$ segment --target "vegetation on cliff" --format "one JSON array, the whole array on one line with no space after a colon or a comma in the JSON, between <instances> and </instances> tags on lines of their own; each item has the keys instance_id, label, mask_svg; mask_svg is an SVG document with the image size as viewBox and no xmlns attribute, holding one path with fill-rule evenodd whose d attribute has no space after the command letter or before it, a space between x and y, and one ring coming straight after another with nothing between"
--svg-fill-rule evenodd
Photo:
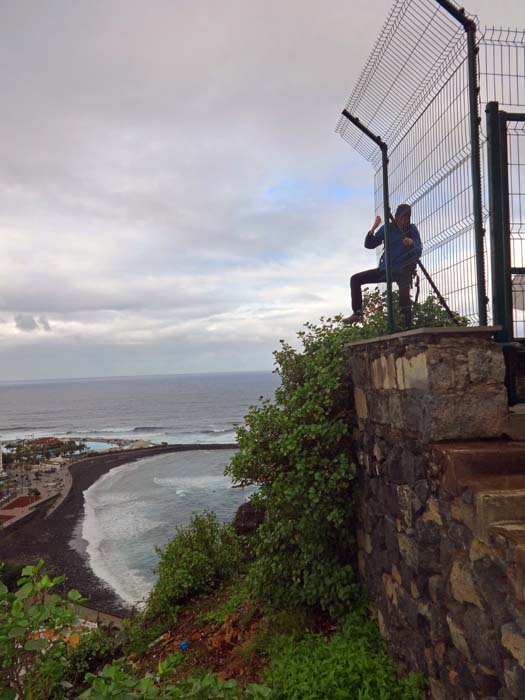
<instances>
[{"instance_id":1,"label":"vegetation on cliff","mask_svg":"<svg viewBox=\"0 0 525 700\"><path fill-rule=\"evenodd\" d=\"M339 318L323 321L320 326L309 324L299 334L299 348L284 342L274 356L281 383L274 400L252 408L238 434L239 449L226 472L239 484L255 483L260 486L253 500L266 516L253 537L238 536L229 525L220 525L211 513L198 514L161 552L157 581L143 615L137 615L115 635L101 630L80 633L71 607L51 591L58 581L41 574L40 567L26 567L16 589L0 585L0 700L67 700L75 698L128 700L132 698L181 700L238 699L305 700L360 697L364 700L418 700L423 697L422 680L417 676L398 678L354 576L354 467L352 460L352 403L343 348L351 341L381 335L386 329L384 297L377 292L367 296L363 324L358 327L344 327ZM449 319L431 298L414 309L414 321L422 325L449 325ZM69 597L77 603L81 595L73 591Z\"/></svg>"}]
</instances>

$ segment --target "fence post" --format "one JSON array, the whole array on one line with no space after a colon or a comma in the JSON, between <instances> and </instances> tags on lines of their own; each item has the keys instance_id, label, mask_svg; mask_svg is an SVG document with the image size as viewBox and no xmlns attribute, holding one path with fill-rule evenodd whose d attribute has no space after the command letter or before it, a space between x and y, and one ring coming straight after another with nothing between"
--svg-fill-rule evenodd
<instances>
[{"instance_id":1,"label":"fence post","mask_svg":"<svg viewBox=\"0 0 525 700\"><path fill-rule=\"evenodd\" d=\"M484 248L484 235L482 205L481 172L480 141L480 119L478 103L478 96L479 92L477 66L476 25L474 21L466 17L464 9L459 9L448 0L437 0L438 4L442 7L462 25L467 35L467 52L471 149L472 200L473 212L476 258L477 290L479 325L487 325L487 305Z\"/></svg>"},{"instance_id":2,"label":"fence post","mask_svg":"<svg viewBox=\"0 0 525 700\"><path fill-rule=\"evenodd\" d=\"M342 115L358 128L363 133L381 148L382 160L383 194L384 224L384 248L387 294L387 318L388 332L393 333L395 329L392 299L392 275L391 262L390 239L390 218L391 214L390 209L388 175L388 146L380 137L372 133L367 127L362 124L358 118L349 113L347 109L343 109Z\"/></svg>"},{"instance_id":3,"label":"fence post","mask_svg":"<svg viewBox=\"0 0 525 700\"><path fill-rule=\"evenodd\" d=\"M488 179L490 222L493 321L495 325L500 325L504 328L498 335L498 339L503 342L511 341L513 337L512 316L512 295L510 243L508 232L508 202L507 147L506 119L500 114L498 102L489 102L486 107L486 119L488 142Z\"/></svg>"}]
</instances>

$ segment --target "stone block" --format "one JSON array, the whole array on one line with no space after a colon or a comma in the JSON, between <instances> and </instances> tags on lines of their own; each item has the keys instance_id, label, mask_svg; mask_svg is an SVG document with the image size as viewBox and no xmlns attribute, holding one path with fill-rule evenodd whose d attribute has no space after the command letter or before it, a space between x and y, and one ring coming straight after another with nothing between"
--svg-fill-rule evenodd
<instances>
[{"instance_id":1,"label":"stone block","mask_svg":"<svg viewBox=\"0 0 525 700\"><path fill-rule=\"evenodd\" d=\"M468 643L470 649L474 660L479 664L484 666L484 674L490 673L496 676L501 669L501 650L497 633L493 627L491 618L481 610L468 606L463 619L463 624Z\"/></svg>"},{"instance_id":2,"label":"stone block","mask_svg":"<svg viewBox=\"0 0 525 700\"><path fill-rule=\"evenodd\" d=\"M492 347L489 349L474 348L468 351L467 355L468 361L468 368L470 381L475 384L503 384L505 376L505 363L503 353L500 348Z\"/></svg>"},{"instance_id":3,"label":"stone block","mask_svg":"<svg viewBox=\"0 0 525 700\"><path fill-rule=\"evenodd\" d=\"M452 594L455 600L461 603L470 603L481 609L482 604L472 577L471 571L466 561L457 558L453 563L450 575L450 583Z\"/></svg>"},{"instance_id":4,"label":"stone block","mask_svg":"<svg viewBox=\"0 0 525 700\"><path fill-rule=\"evenodd\" d=\"M397 384L400 390L415 389L427 391L429 384L429 376L426 353L422 352L412 357L402 356L397 358L395 362L395 372L397 380Z\"/></svg>"},{"instance_id":5,"label":"stone block","mask_svg":"<svg viewBox=\"0 0 525 700\"><path fill-rule=\"evenodd\" d=\"M521 633L525 635L525 605L521 602L514 600L511 596L507 596L507 607L509 611L509 617L514 621Z\"/></svg>"},{"instance_id":6,"label":"stone block","mask_svg":"<svg viewBox=\"0 0 525 700\"><path fill-rule=\"evenodd\" d=\"M470 652L464 631L452 618L449 614L446 619L453 645L463 656L470 660L471 656Z\"/></svg>"},{"instance_id":7,"label":"stone block","mask_svg":"<svg viewBox=\"0 0 525 700\"><path fill-rule=\"evenodd\" d=\"M395 366L394 357L390 354L386 354L374 359L370 364L370 373L372 388L376 390L390 390L397 389Z\"/></svg>"},{"instance_id":8,"label":"stone block","mask_svg":"<svg viewBox=\"0 0 525 700\"><path fill-rule=\"evenodd\" d=\"M391 574L393 579L397 584L402 585L402 578L400 573L398 569L395 564L392 565Z\"/></svg>"},{"instance_id":9,"label":"stone block","mask_svg":"<svg viewBox=\"0 0 525 700\"><path fill-rule=\"evenodd\" d=\"M520 631L515 623L511 622L502 626L501 631L501 643L510 653L516 660L521 668L525 671L525 636Z\"/></svg>"},{"instance_id":10,"label":"stone block","mask_svg":"<svg viewBox=\"0 0 525 700\"><path fill-rule=\"evenodd\" d=\"M474 510L473 506L467 503L461 498L455 498L450 507L452 518L462 523L472 531L474 527Z\"/></svg>"},{"instance_id":11,"label":"stone block","mask_svg":"<svg viewBox=\"0 0 525 700\"><path fill-rule=\"evenodd\" d=\"M447 640L449 636L449 630L445 613L440 609L433 605L430 609L431 620L430 618L430 636L432 643L436 645Z\"/></svg>"},{"instance_id":12,"label":"stone block","mask_svg":"<svg viewBox=\"0 0 525 700\"><path fill-rule=\"evenodd\" d=\"M365 392L362 387L356 386L354 389L354 400L356 412L359 419L363 421L368 418L368 409L367 400Z\"/></svg>"},{"instance_id":13,"label":"stone block","mask_svg":"<svg viewBox=\"0 0 525 700\"><path fill-rule=\"evenodd\" d=\"M416 495L421 502L421 503L425 503L430 493L430 489L429 484L427 479L419 479L414 486L414 490Z\"/></svg>"},{"instance_id":14,"label":"stone block","mask_svg":"<svg viewBox=\"0 0 525 700\"><path fill-rule=\"evenodd\" d=\"M388 629L385 623L384 617L381 611L379 609L377 612L377 618L379 630L381 635L383 639L388 640L389 636Z\"/></svg>"},{"instance_id":15,"label":"stone block","mask_svg":"<svg viewBox=\"0 0 525 700\"><path fill-rule=\"evenodd\" d=\"M405 626L414 633L418 627L418 618L419 612L417 603L406 593L402 587L398 586L397 591L398 608L405 621Z\"/></svg>"},{"instance_id":16,"label":"stone block","mask_svg":"<svg viewBox=\"0 0 525 700\"><path fill-rule=\"evenodd\" d=\"M494 548L487 545L477 538L473 538L469 552L469 557L472 563L479 561L485 557L487 557L490 559L499 559L497 552Z\"/></svg>"},{"instance_id":17,"label":"stone block","mask_svg":"<svg viewBox=\"0 0 525 700\"><path fill-rule=\"evenodd\" d=\"M435 498L430 498L427 503L426 509L421 516L421 520L427 522L433 522L437 525L441 527L443 525L443 521L440 510L440 506L439 501Z\"/></svg>"},{"instance_id":18,"label":"stone block","mask_svg":"<svg viewBox=\"0 0 525 700\"><path fill-rule=\"evenodd\" d=\"M418 567L418 552L415 541L410 537L404 533L397 533L397 538L399 551L405 562L412 570L417 571Z\"/></svg>"},{"instance_id":19,"label":"stone block","mask_svg":"<svg viewBox=\"0 0 525 700\"><path fill-rule=\"evenodd\" d=\"M356 537L358 548L362 549L367 554L372 554L372 543L370 535L363 530L364 529L359 528L356 533Z\"/></svg>"},{"instance_id":20,"label":"stone block","mask_svg":"<svg viewBox=\"0 0 525 700\"><path fill-rule=\"evenodd\" d=\"M473 537L472 531L464 525L458 522L452 522L448 530L448 538L459 548L468 553L470 549Z\"/></svg>"},{"instance_id":21,"label":"stone block","mask_svg":"<svg viewBox=\"0 0 525 700\"><path fill-rule=\"evenodd\" d=\"M515 699L507 688L501 687L498 693L497 700L515 700Z\"/></svg>"},{"instance_id":22,"label":"stone block","mask_svg":"<svg viewBox=\"0 0 525 700\"><path fill-rule=\"evenodd\" d=\"M443 570L443 566L440 559L440 545L437 544L432 546L428 545L419 548L418 554L419 568L420 572L429 575L441 573ZM444 568L448 569L450 558L448 558Z\"/></svg>"},{"instance_id":23,"label":"stone block","mask_svg":"<svg viewBox=\"0 0 525 700\"><path fill-rule=\"evenodd\" d=\"M516 661L508 659L504 659L504 678L505 684L508 690L514 698L521 700L525 697L525 671Z\"/></svg>"},{"instance_id":24,"label":"stone block","mask_svg":"<svg viewBox=\"0 0 525 700\"><path fill-rule=\"evenodd\" d=\"M434 575L429 577L428 582L428 589L429 595L432 601L437 604L442 598L444 593L444 580L442 575Z\"/></svg>"},{"instance_id":25,"label":"stone block","mask_svg":"<svg viewBox=\"0 0 525 700\"><path fill-rule=\"evenodd\" d=\"M445 689L442 683L434 678L430 678L429 681L431 700L447 700Z\"/></svg>"},{"instance_id":26,"label":"stone block","mask_svg":"<svg viewBox=\"0 0 525 700\"><path fill-rule=\"evenodd\" d=\"M439 544L442 536L442 529L433 521L424 519L420 517L415 524L416 538L418 546L422 547L435 545Z\"/></svg>"},{"instance_id":27,"label":"stone block","mask_svg":"<svg viewBox=\"0 0 525 700\"><path fill-rule=\"evenodd\" d=\"M414 498L413 493L409 486L402 484L395 487L396 500L398 505L397 509L395 513L399 522L401 529L405 530L412 528L413 522L413 502Z\"/></svg>"},{"instance_id":28,"label":"stone block","mask_svg":"<svg viewBox=\"0 0 525 700\"><path fill-rule=\"evenodd\" d=\"M490 526L495 523L504 522L516 522L523 521L525 510L525 489L519 489L515 488L506 490L501 489L490 491L482 491L475 494L475 505L476 517L475 522L476 534L478 538L487 543L490 543Z\"/></svg>"}]
</instances>

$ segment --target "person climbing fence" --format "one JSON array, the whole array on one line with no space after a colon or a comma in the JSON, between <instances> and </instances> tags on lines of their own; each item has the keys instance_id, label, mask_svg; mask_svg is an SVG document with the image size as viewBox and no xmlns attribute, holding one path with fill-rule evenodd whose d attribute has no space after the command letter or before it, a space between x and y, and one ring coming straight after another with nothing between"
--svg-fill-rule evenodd
<instances>
[{"instance_id":1,"label":"person climbing fence","mask_svg":"<svg viewBox=\"0 0 525 700\"><path fill-rule=\"evenodd\" d=\"M418 261L422 253L422 245L420 235L416 226L411 223L411 207L407 204L400 204L397 208L393 223L390 229L390 259L393 281L398 285L401 310L404 318L406 328L411 328L412 314L410 294L412 279ZM386 283L386 275L385 252L382 253L378 267L355 274L350 278L351 299L353 314L342 321L346 324L352 324L358 322L362 319L362 286L368 284ZM367 249L373 249L384 243L384 225L381 227L381 217L376 216L373 226L366 235L364 244Z\"/></svg>"}]
</instances>

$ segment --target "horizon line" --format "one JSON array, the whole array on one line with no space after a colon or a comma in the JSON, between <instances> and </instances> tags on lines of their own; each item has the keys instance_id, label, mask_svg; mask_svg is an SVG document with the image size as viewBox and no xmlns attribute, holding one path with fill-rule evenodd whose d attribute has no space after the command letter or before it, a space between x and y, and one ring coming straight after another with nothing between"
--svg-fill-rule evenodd
<instances>
[{"instance_id":1,"label":"horizon line","mask_svg":"<svg viewBox=\"0 0 525 700\"><path fill-rule=\"evenodd\" d=\"M86 381L96 381L126 379L159 378L168 377L191 376L219 375L266 373L273 373L274 369L256 369L254 370L217 370L211 371L189 372L146 374L122 375L100 375L76 377L58 377L34 378L0 379L0 385L63 382Z\"/></svg>"}]
</instances>

